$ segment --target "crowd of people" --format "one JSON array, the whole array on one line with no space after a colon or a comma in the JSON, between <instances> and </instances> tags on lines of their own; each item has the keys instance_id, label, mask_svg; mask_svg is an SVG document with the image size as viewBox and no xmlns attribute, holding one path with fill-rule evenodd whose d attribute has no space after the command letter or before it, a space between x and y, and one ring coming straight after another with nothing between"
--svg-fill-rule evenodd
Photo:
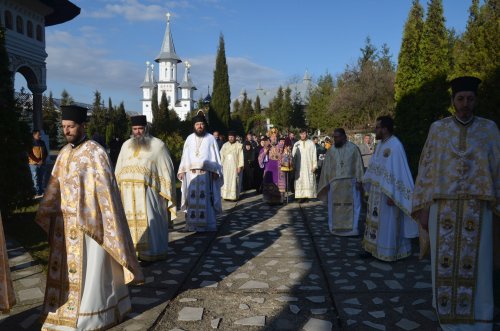
<instances>
[{"instance_id":1,"label":"crowd of people","mask_svg":"<svg viewBox=\"0 0 500 331\"><path fill-rule=\"evenodd\" d=\"M302 204L317 198L326 203L329 231L336 236L363 236L361 258L374 258L388 262L408 257L412 251L411 238L429 238L432 270L433 303L443 330L491 330L493 323L493 224L500 214L500 137L495 122L473 115L479 78L461 77L451 81L454 115L433 123L422 153L417 179L414 183L402 144L394 134L394 124L390 115L377 118L375 128L376 148L369 134L360 147L349 141L344 128L336 128L322 147L317 136L309 139L307 129L300 130L299 140L292 132L282 136L275 127L260 138L249 132L243 140L231 131L227 132L228 142L222 142L219 132L208 133L208 123L202 111L193 118L193 133L186 138L179 167L176 173L166 144L149 134L145 115L131 117L132 136L122 145L114 169L104 147L85 136L86 109L76 106L62 106L62 128L68 144L60 151L44 193L38 175L48 152L39 141L39 133L34 132L35 147L29 157L37 195L43 194L35 221L49 234L50 252L46 294L43 307L44 329L56 329L60 326L82 329L105 329L120 321L131 307L126 283L140 283L144 280L140 267L167 257L169 225L179 212L185 213L185 231L216 231L216 216L222 211L222 200L238 201L243 191L255 190L266 204L284 204L291 195ZM0 308L8 309L13 303L9 296L8 267L0 279ZM181 181L181 200L177 207L176 179ZM363 209L367 211L364 226L360 216Z\"/></svg>"}]
</instances>

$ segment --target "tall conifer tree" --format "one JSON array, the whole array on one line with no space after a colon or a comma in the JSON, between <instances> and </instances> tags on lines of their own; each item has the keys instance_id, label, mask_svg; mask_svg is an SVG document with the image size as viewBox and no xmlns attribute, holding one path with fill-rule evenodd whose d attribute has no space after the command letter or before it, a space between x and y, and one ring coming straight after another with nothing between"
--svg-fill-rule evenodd
<instances>
[{"instance_id":1,"label":"tall conifer tree","mask_svg":"<svg viewBox=\"0 0 500 331\"><path fill-rule=\"evenodd\" d=\"M219 38L219 43L216 60L213 83L213 90L211 104L211 112L209 116L210 125L212 130L218 130L225 133L228 130L230 121L230 91L228 69L226 59L224 38L222 33Z\"/></svg>"},{"instance_id":2,"label":"tall conifer tree","mask_svg":"<svg viewBox=\"0 0 500 331\"><path fill-rule=\"evenodd\" d=\"M397 102L405 95L418 87L419 79L419 44L423 30L424 23L423 18L423 9L418 0L413 0L413 4L404 27L402 43L398 59L398 65L396 74L395 89L395 98Z\"/></svg>"},{"instance_id":3,"label":"tall conifer tree","mask_svg":"<svg viewBox=\"0 0 500 331\"><path fill-rule=\"evenodd\" d=\"M423 147L431 123L438 119L448 115L449 98L447 77L450 69L449 42L449 34L445 26L445 20L443 14L442 0L430 0L419 46L419 66L418 71L419 81L417 90L409 90L406 94L400 95L396 107L395 130L405 146L409 164L414 176L416 175L420 153Z\"/></svg>"}]
</instances>

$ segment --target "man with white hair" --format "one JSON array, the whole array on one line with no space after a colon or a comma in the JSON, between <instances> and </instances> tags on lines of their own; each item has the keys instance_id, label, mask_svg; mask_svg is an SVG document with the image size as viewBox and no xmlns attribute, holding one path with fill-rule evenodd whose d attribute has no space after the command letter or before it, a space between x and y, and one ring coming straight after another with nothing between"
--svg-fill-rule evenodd
<instances>
[{"instance_id":1,"label":"man with white hair","mask_svg":"<svg viewBox=\"0 0 500 331\"><path fill-rule=\"evenodd\" d=\"M168 242L168 223L176 218L176 204L175 173L170 154L165 144L159 139L151 136L148 131L146 116L140 115L131 117L132 135L123 145L117 161L115 173L120 190L127 219L134 244L140 260L151 262L167 258Z\"/></svg>"}]
</instances>

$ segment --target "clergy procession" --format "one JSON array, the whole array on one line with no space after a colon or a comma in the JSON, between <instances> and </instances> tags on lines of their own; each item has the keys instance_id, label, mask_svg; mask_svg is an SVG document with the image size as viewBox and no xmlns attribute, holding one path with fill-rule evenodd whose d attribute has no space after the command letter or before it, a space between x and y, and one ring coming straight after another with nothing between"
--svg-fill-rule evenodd
<instances>
[{"instance_id":1,"label":"clergy procession","mask_svg":"<svg viewBox=\"0 0 500 331\"><path fill-rule=\"evenodd\" d=\"M259 140L250 132L243 143L235 131L227 132L228 141L220 146L212 134L205 114L201 110L192 119L192 132L185 141L177 172L167 145L152 135L145 115L131 116L131 136L122 146L114 170L105 148L85 135L86 109L75 105L62 107L62 128L67 144L58 154L35 220L48 235L50 253L41 318L43 330L104 330L127 319L132 307L128 285L144 286L144 272L157 263L170 262L169 232L189 234L217 233L220 216L226 203L237 204L246 197L256 197L264 204L279 210L295 204L306 209L320 199L324 204L313 205L315 209L323 208L325 217L320 219L333 238L360 238L358 256L344 255L344 268L355 259L393 263L410 259L416 246L421 262L429 254L428 267L432 274L431 296L437 320L442 330L492 330L494 317L493 264L494 246L493 227L500 214L500 135L495 123L474 114L479 78L466 76L451 80L453 115L432 124L422 153L415 183L407 161L403 143L394 134L394 120L389 116L381 116L374 122L376 146L367 164L359 147L351 141L343 128L333 129L333 145L327 150L320 170L317 144L309 138L307 129L300 129L300 139L295 142L274 127ZM0 264L0 309L7 313L16 303L3 232L0 226ZM174 226L182 213L184 221L181 228ZM239 218L228 218L229 223L239 223Z\"/></svg>"}]
</instances>

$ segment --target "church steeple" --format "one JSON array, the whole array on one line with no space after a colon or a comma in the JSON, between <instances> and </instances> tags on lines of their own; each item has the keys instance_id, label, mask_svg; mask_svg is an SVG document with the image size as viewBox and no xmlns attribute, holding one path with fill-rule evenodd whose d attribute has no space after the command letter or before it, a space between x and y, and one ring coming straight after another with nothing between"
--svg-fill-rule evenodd
<instances>
[{"instance_id":1,"label":"church steeple","mask_svg":"<svg viewBox=\"0 0 500 331\"><path fill-rule=\"evenodd\" d=\"M160 53L155 60L156 62L174 60L176 64L182 62L176 53L170 28L170 19L171 13L166 13L167 21L167 25Z\"/></svg>"},{"instance_id":2,"label":"church steeple","mask_svg":"<svg viewBox=\"0 0 500 331\"><path fill-rule=\"evenodd\" d=\"M190 70L191 64L187 61L185 61L185 68L184 77L183 81L180 86L181 89L195 90L197 89L194 85L191 79L190 74Z\"/></svg>"},{"instance_id":3,"label":"church steeple","mask_svg":"<svg viewBox=\"0 0 500 331\"><path fill-rule=\"evenodd\" d=\"M152 75L152 68L150 67L150 63L148 60L146 63L146 72L145 77L143 83L139 86L142 88L151 88L154 86L154 82L152 80L153 76Z\"/></svg>"}]
</instances>

